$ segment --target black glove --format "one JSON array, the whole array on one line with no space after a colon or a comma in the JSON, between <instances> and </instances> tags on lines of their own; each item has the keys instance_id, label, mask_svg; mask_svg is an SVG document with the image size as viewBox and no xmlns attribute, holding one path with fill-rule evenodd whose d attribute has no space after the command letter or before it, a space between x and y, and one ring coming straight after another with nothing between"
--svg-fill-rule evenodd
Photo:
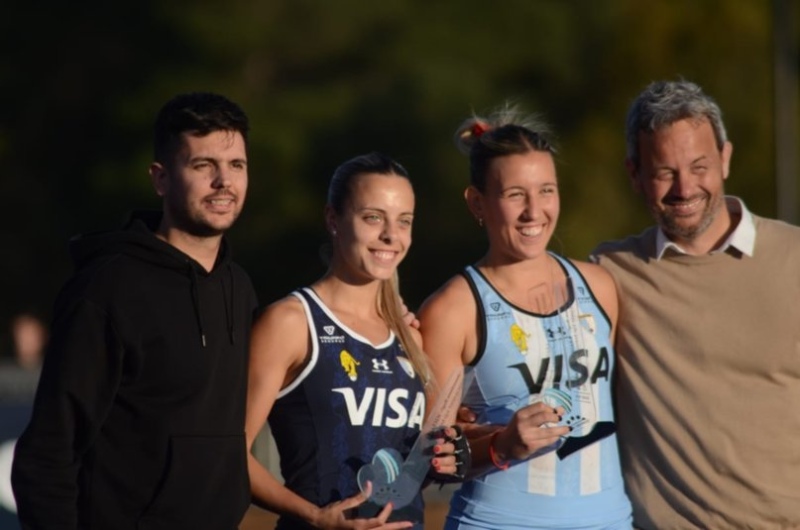
<instances>
[{"instance_id":1,"label":"black glove","mask_svg":"<svg viewBox=\"0 0 800 530\"><path fill-rule=\"evenodd\" d=\"M453 474L445 474L437 472L432 468L428 471L428 477L432 480L441 484L463 482L471 465L471 453L469 444L461 428L457 425L453 425L449 429L444 427L435 429L429 434L433 438L442 438L448 443L452 443L455 448L453 454L456 459L456 472ZM447 434L450 429L455 430L455 437L448 436ZM440 453L434 456L449 456L451 453Z\"/></svg>"}]
</instances>

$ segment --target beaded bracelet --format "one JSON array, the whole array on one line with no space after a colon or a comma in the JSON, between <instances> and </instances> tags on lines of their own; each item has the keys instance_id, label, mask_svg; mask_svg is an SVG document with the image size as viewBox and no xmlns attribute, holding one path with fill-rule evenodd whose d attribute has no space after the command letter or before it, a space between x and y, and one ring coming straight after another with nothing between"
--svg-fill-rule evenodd
<instances>
[{"instance_id":1,"label":"beaded bracelet","mask_svg":"<svg viewBox=\"0 0 800 530\"><path fill-rule=\"evenodd\" d=\"M496 438L500 431L493 432L490 438L489 445L489 455L493 465L500 470L507 470L510 464L509 461L501 461L495 451L494 447L494 443Z\"/></svg>"}]
</instances>

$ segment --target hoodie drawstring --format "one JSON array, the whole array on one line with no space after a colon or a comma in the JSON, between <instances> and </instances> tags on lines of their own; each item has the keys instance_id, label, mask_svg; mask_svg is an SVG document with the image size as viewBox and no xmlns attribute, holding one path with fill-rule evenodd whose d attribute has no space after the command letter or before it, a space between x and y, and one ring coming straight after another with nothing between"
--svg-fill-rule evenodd
<instances>
[{"instance_id":1,"label":"hoodie drawstring","mask_svg":"<svg viewBox=\"0 0 800 530\"><path fill-rule=\"evenodd\" d=\"M206 348L206 339L200 308L199 290L198 288L197 273L191 263L187 262L189 267L192 287L192 293L193 305L198 326L200 333L201 342L203 347Z\"/></svg>"},{"instance_id":2,"label":"hoodie drawstring","mask_svg":"<svg viewBox=\"0 0 800 530\"><path fill-rule=\"evenodd\" d=\"M229 263L226 268L227 268L230 285L230 293L224 280L224 276L220 275L219 280L222 288L223 298L223 303L229 340L231 345L235 344L234 323L234 318L235 314L234 307L234 274ZM194 309L202 345L205 348L207 344L203 321L200 308L201 304L199 293L198 280L197 272L193 266L187 262L189 266L192 288L192 296Z\"/></svg>"},{"instance_id":3,"label":"hoodie drawstring","mask_svg":"<svg viewBox=\"0 0 800 530\"><path fill-rule=\"evenodd\" d=\"M234 327L234 319L235 315L233 301L233 293L235 292L234 285L234 276L230 264L228 264L227 269L231 286L231 292L229 296L225 286L225 282L222 278L220 279L222 286L224 300L228 302L228 303L225 307L226 322L228 330L229 338L231 345L235 344Z\"/></svg>"}]
</instances>

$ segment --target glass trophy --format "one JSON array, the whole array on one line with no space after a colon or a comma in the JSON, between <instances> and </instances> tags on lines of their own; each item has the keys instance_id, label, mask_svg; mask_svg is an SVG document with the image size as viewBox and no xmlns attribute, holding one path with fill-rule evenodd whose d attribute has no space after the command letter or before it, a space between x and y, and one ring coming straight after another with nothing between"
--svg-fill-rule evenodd
<instances>
[{"instance_id":1,"label":"glass trophy","mask_svg":"<svg viewBox=\"0 0 800 530\"><path fill-rule=\"evenodd\" d=\"M368 482L372 487L369 501L382 506L391 502L394 509L399 509L411 503L419 491L429 471L433 448L436 442L436 436L432 433L448 424L454 418L461 401L464 378L464 370L460 367L452 373L438 395L433 407L422 427L419 435L408 455L404 458L395 448L380 448L373 457L372 462L362 466L357 475L357 481L361 491L366 493Z\"/></svg>"}]
</instances>

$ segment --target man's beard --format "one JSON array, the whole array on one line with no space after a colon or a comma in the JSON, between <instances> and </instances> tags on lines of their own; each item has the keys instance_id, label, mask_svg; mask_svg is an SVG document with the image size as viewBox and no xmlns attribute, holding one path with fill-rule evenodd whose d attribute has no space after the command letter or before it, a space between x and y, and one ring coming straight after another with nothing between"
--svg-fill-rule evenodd
<instances>
[{"instance_id":1,"label":"man's beard","mask_svg":"<svg viewBox=\"0 0 800 530\"><path fill-rule=\"evenodd\" d=\"M225 226L221 227L214 226L209 223L200 215L192 215L186 203L184 202L175 201L170 203L170 209L174 226L180 230L198 238L208 238L221 236L235 221L238 217L238 211L234 216L231 222Z\"/></svg>"},{"instance_id":2,"label":"man's beard","mask_svg":"<svg viewBox=\"0 0 800 530\"><path fill-rule=\"evenodd\" d=\"M721 193L717 195L712 195L702 212L700 220L696 223L692 225L687 225L680 223L680 217L669 210L659 210L655 212L657 220L664 233L673 239L690 241L696 238L705 232L713 222L719 212L724 205L724 197Z\"/></svg>"}]
</instances>

